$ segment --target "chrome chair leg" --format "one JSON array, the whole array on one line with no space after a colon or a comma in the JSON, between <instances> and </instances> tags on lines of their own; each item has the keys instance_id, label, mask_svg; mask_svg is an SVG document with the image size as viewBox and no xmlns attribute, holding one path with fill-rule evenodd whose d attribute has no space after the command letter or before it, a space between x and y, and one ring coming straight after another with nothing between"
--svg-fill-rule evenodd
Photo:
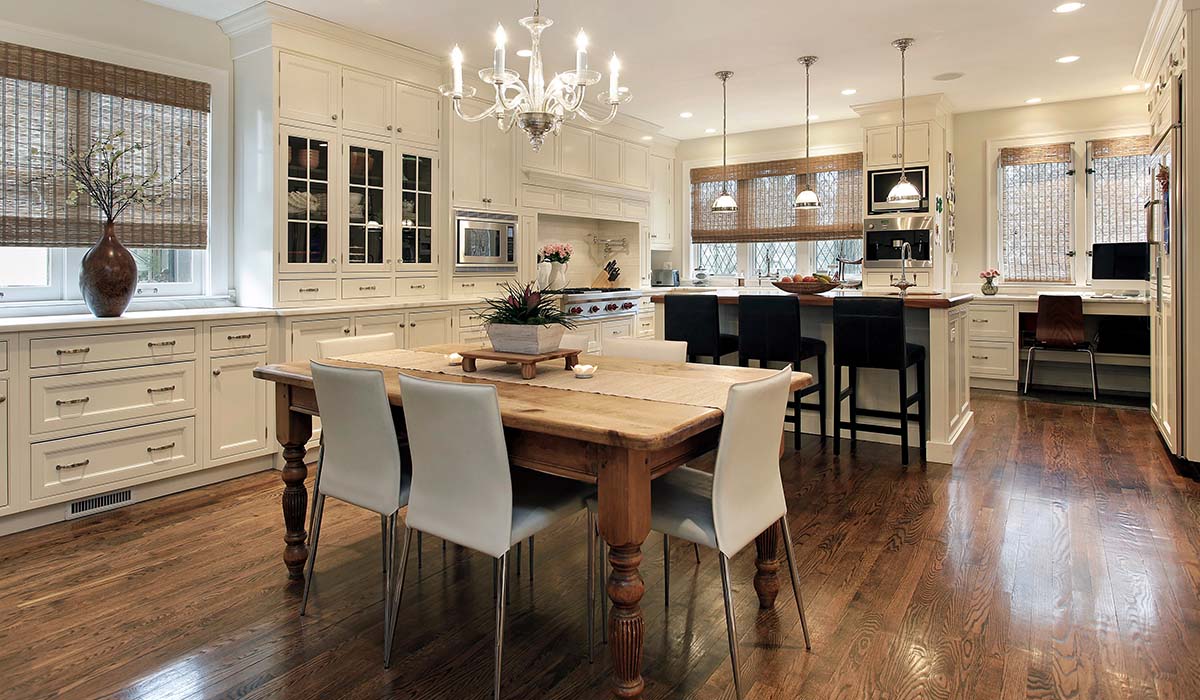
<instances>
[{"instance_id":1,"label":"chrome chair leg","mask_svg":"<svg viewBox=\"0 0 1200 700\"><path fill-rule=\"evenodd\" d=\"M396 627L395 621L398 620L398 613L401 605L404 583L413 531L412 529L406 526L404 541L400 557L398 574L396 578L394 597L394 601L389 604L392 610L391 617L393 622L385 648L384 661L385 669L390 667L390 659L393 646Z\"/></svg>"},{"instance_id":2,"label":"chrome chair leg","mask_svg":"<svg viewBox=\"0 0 1200 700\"><path fill-rule=\"evenodd\" d=\"M785 551L795 599L797 604L806 650L811 650L810 637L799 582L795 561L794 550L786 515L779 520L784 539Z\"/></svg>"},{"instance_id":3,"label":"chrome chair leg","mask_svg":"<svg viewBox=\"0 0 1200 700\"><path fill-rule=\"evenodd\" d=\"M417 553L418 569L421 569L423 565L423 534L418 530L417 537Z\"/></svg>"},{"instance_id":4,"label":"chrome chair leg","mask_svg":"<svg viewBox=\"0 0 1200 700\"><path fill-rule=\"evenodd\" d=\"M381 559L382 567L385 577L385 586L387 585L386 576L389 570L387 545L388 529L388 520L389 516L380 515L381 537Z\"/></svg>"},{"instance_id":5,"label":"chrome chair leg","mask_svg":"<svg viewBox=\"0 0 1200 700\"><path fill-rule=\"evenodd\" d=\"M319 540L319 535L325 500L325 495L318 492L314 496L314 511L312 525L313 530L310 538L311 542L309 556L306 567L304 593L300 610L300 616L306 615L306 609L313 578L313 573Z\"/></svg>"},{"instance_id":6,"label":"chrome chair leg","mask_svg":"<svg viewBox=\"0 0 1200 700\"><path fill-rule=\"evenodd\" d=\"M587 517L587 590L586 594L587 614L587 639L589 664L594 661L595 598L596 590L595 572L596 557L595 515L589 510Z\"/></svg>"},{"instance_id":7,"label":"chrome chair leg","mask_svg":"<svg viewBox=\"0 0 1200 700\"><path fill-rule=\"evenodd\" d=\"M310 528L314 522L316 510L316 496L319 492L322 468L323 464L323 433L320 439L319 437L318 457L313 489L313 501L310 506L308 521Z\"/></svg>"},{"instance_id":8,"label":"chrome chair leg","mask_svg":"<svg viewBox=\"0 0 1200 700\"><path fill-rule=\"evenodd\" d=\"M384 532L385 567L384 580L384 636L383 641L386 646L390 641L394 624L394 617L390 605L393 594L393 569L395 562L396 524L398 517L398 512L385 517L386 525ZM385 664L388 655L385 650Z\"/></svg>"},{"instance_id":9,"label":"chrome chair leg","mask_svg":"<svg viewBox=\"0 0 1200 700\"><path fill-rule=\"evenodd\" d=\"M528 574L531 581L533 580L534 570L534 536L530 535L528 542L529 547L528 570Z\"/></svg>"},{"instance_id":10,"label":"chrome chair leg","mask_svg":"<svg viewBox=\"0 0 1200 700\"><path fill-rule=\"evenodd\" d=\"M697 543L693 543L694 552L695 556L696 563L699 564L700 562L700 556L699 547Z\"/></svg>"},{"instance_id":11,"label":"chrome chair leg","mask_svg":"<svg viewBox=\"0 0 1200 700\"><path fill-rule=\"evenodd\" d=\"M1087 351L1089 355L1091 371L1093 400L1098 401L1098 379L1095 355L1094 351L1089 348Z\"/></svg>"},{"instance_id":12,"label":"chrome chair leg","mask_svg":"<svg viewBox=\"0 0 1200 700\"><path fill-rule=\"evenodd\" d=\"M505 595L507 587L508 563L508 554L506 553L499 558L499 583L500 593L496 600L496 616L494 669L493 688L493 700L499 700L500 694L502 663L504 622L505 614Z\"/></svg>"},{"instance_id":13,"label":"chrome chair leg","mask_svg":"<svg viewBox=\"0 0 1200 700\"><path fill-rule=\"evenodd\" d=\"M669 535L664 534L663 539L664 594L664 607L669 608L670 596L669 586L670 580L670 546Z\"/></svg>"},{"instance_id":14,"label":"chrome chair leg","mask_svg":"<svg viewBox=\"0 0 1200 700\"><path fill-rule=\"evenodd\" d=\"M720 554L720 565L724 595L724 599L728 637L735 690L736 697L740 700L743 698L740 679L740 663L738 655L736 624L733 605L729 568L729 560L724 554Z\"/></svg>"},{"instance_id":15,"label":"chrome chair leg","mask_svg":"<svg viewBox=\"0 0 1200 700\"><path fill-rule=\"evenodd\" d=\"M1033 374L1033 368L1034 356L1036 348L1035 346L1030 346L1027 358L1027 364L1024 389L1023 393L1028 395L1029 386L1030 386Z\"/></svg>"}]
</instances>

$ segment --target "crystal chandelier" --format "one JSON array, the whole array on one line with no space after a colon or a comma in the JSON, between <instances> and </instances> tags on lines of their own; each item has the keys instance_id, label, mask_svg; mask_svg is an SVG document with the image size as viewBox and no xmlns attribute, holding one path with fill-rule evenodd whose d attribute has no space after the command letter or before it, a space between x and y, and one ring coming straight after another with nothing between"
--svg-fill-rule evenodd
<instances>
[{"instance_id":1,"label":"crystal chandelier","mask_svg":"<svg viewBox=\"0 0 1200 700\"><path fill-rule=\"evenodd\" d=\"M805 66L805 91L806 95L805 122L806 147L805 154L805 175L804 188L795 196L794 207L798 209L810 209L820 207L819 197L811 186L810 141L811 118L810 113L810 90L809 77L811 66L819 60L817 56L803 56L797 60Z\"/></svg>"},{"instance_id":2,"label":"crystal chandelier","mask_svg":"<svg viewBox=\"0 0 1200 700\"><path fill-rule=\"evenodd\" d=\"M900 51L902 72L901 123L900 135L901 143L901 170L900 179L888 194L887 201L894 204L907 204L918 203L921 197L916 187L906 178L906 63L905 59L906 51L915 41L911 38L900 38L891 43Z\"/></svg>"},{"instance_id":3,"label":"crystal chandelier","mask_svg":"<svg viewBox=\"0 0 1200 700\"><path fill-rule=\"evenodd\" d=\"M711 206L711 211L715 213L730 213L737 212L738 208L736 200L728 193L727 184L728 179L727 174L727 97L726 84L728 79L734 74L730 71L719 71L715 75L722 83L723 106L722 127L722 160L723 178L721 194L715 199Z\"/></svg>"},{"instance_id":4,"label":"crystal chandelier","mask_svg":"<svg viewBox=\"0 0 1200 700\"><path fill-rule=\"evenodd\" d=\"M457 45L451 53L453 82L440 88L441 94L452 99L455 113L466 122L477 122L493 116L502 131L508 132L515 122L527 133L534 152L539 150L547 133L558 133L564 120L579 116L591 123L601 125L611 122L617 114L618 107L632 99L628 89L619 86L620 63L614 52L609 63L608 90L598 95L598 101L607 108L607 114L596 118L583 107L586 88L601 82L601 74L587 68L587 35L581 30L576 38L576 64L574 70L556 74L547 86L544 76L540 42L542 32L552 25L553 21L540 15L540 0L536 0L534 15L519 20L531 35L531 49L527 82L522 80L518 72L506 68L506 49L507 37L502 26L496 29L493 68L479 70L479 79L495 89L494 102L488 109L477 115L467 115L462 108L462 99L475 96L476 90L463 84L462 74L463 54Z\"/></svg>"}]
</instances>

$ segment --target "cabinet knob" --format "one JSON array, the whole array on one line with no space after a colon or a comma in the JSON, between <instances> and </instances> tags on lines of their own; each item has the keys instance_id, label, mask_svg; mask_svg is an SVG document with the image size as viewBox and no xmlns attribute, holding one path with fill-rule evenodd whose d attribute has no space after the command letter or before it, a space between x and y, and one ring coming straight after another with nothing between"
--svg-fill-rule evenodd
<instances>
[{"instance_id":1,"label":"cabinet knob","mask_svg":"<svg viewBox=\"0 0 1200 700\"><path fill-rule=\"evenodd\" d=\"M350 332L351 332L349 328L344 328L343 331L344 334L350 334Z\"/></svg>"},{"instance_id":2,"label":"cabinet knob","mask_svg":"<svg viewBox=\"0 0 1200 700\"><path fill-rule=\"evenodd\" d=\"M396 132L399 133L403 133L403 129L402 126L400 127L396 127Z\"/></svg>"},{"instance_id":3,"label":"cabinet knob","mask_svg":"<svg viewBox=\"0 0 1200 700\"><path fill-rule=\"evenodd\" d=\"M213 369L212 371L212 375L215 376L220 376L221 374L221 370L219 369Z\"/></svg>"},{"instance_id":4,"label":"cabinet knob","mask_svg":"<svg viewBox=\"0 0 1200 700\"><path fill-rule=\"evenodd\" d=\"M409 326L415 328L417 324L414 322L410 322Z\"/></svg>"},{"instance_id":5,"label":"cabinet knob","mask_svg":"<svg viewBox=\"0 0 1200 700\"><path fill-rule=\"evenodd\" d=\"M336 113L331 115L331 120L335 121L338 119L338 115Z\"/></svg>"},{"instance_id":6,"label":"cabinet knob","mask_svg":"<svg viewBox=\"0 0 1200 700\"><path fill-rule=\"evenodd\" d=\"M386 130L391 131L393 130L393 126L390 124L386 126Z\"/></svg>"}]
</instances>

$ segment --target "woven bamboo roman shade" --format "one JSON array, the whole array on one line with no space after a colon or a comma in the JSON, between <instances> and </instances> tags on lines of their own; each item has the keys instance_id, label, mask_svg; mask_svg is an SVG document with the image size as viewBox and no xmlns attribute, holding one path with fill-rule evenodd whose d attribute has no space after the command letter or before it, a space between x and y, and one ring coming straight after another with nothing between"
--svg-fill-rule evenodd
<instances>
[{"instance_id":1,"label":"woven bamboo roman shade","mask_svg":"<svg viewBox=\"0 0 1200 700\"><path fill-rule=\"evenodd\" d=\"M1012 282L1072 282L1074 188L1073 143L1058 143L1001 148L999 155L999 180L1000 188L999 227L1002 238L1002 263L1005 280Z\"/></svg>"},{"instance_id":2,"label":"woven bamboo roman shade","mask_svg":"<svg viewBox=\"0 0 1200 700\"><path fill-rule=\"evenodd\" d=\"M0 151L0 246L80 247L93 245L103 229L102 215L82 196L77 206L66 205L72 186L58 161L71 147L82 149L101 136L123 129L125 141L143 144L144 150L123 160L119 167L138 175L147 175L157 170L167 179L182 173L168 188L169 197L159 205L145 208L131 207L118 222L118 234L125 245L137 248L206 248L207 240L210 84L28 47L0 42Z\"/></svg>"},{"instance_id":3,"label":"woven bamboo roman shade","mask_svg":"<svg viewBox=\"0 0 1200 700\"><path fill-rule=\"evenodd\" d=\"M1004 167L1023 165L1034 165L1054 163L1069 163L1073 160L1072 143L1035 145L1001 148L999 158L999 166Z\"/></svg>"},{"instance_id":4,"label":"woven bamboo roman shade","mask_svg":"<svg viewBox=\"0 0 1200 700\"><path fill-rule=\"evenodd\" d=\"M849 239L862 237L863 193L862 153L850 153L830 156L749 163L693 169L690 174L692 186L692 239L694 243L725 243ZM797 211L793 206L795 196L803 186L805 173L810 173L811 182L822 202L820 207ZM720 193L723 184L737 200L739 207L737 213L715 213L710 210L711 201Z\"/></svg>"},{"instance_id":5,"label":"woven bamboo roman shade","mask_svg":"<svg viewBox=\"0 0 1200 700\"><path fill-rule=\"evenodd\" d=\"M1152 149L1151 138L1147 135L1101 139L1088 141L1093 159L1149 155Z\"/></svg>"}]
</instances>

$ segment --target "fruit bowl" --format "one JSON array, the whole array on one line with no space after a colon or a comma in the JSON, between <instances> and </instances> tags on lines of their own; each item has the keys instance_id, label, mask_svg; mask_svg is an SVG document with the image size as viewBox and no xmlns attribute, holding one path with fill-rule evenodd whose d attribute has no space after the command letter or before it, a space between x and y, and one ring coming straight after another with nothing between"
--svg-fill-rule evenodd
<instances>
[{"instance_id":1,"label":"fruit bowl","mask_svg":"<svg viewBox=\"0 0 1200 700\"><path fill-rule=\"evenodd\" d=\"M813 282L780 282L776 281L771 283L777 288L783 291L794 294L808 294L812 295L819 294L838 288L840 285L835 282L811 281Z\"/></svg>"}]
</instances>

